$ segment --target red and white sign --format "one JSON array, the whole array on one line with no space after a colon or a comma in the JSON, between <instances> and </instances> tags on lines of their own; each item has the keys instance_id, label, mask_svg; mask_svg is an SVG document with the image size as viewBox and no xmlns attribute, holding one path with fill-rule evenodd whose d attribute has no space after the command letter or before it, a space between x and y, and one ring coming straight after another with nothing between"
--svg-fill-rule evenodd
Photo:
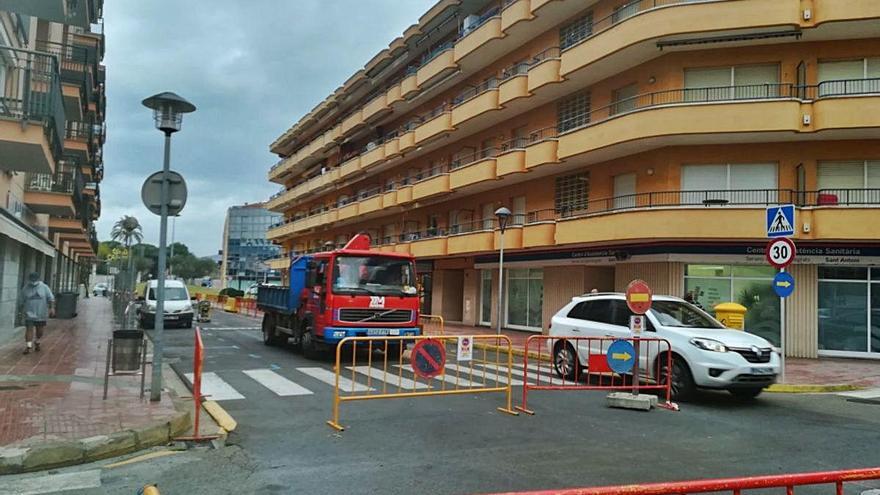
<instances>
[{"instance_id":1,"label":"red and white sign","mask_svg":"<svg viewBox=\"0 0 880 495\"><path fill-rule=\"evenodd\" d=\"M796 255L796 247L793 241L787 238L775 238L768 242L765 251L765 257L769 264L777 268L784 268L792 263Z\"/></svg>"},{"instance_id":2,"label":"red and white sign","mask_svg":"<svg viewBox=\"0 0 880 495\"><path fill-rule=\"evenodd\" d=\"M473 353L473 337L469 336L459 336L457 339L457 361L471 361Z\"/></svg>"},{"instance_id":3,"label":"red and white sign","mask_svg":"<svg viewBox=\"0 0 880 495\"><path fill-rule=\"evenodd\" d=\"M632 312L638 315L644 315L651 307L653 294L648 284L642 280L637 279L630 282L626 290L626 301L627 305Z\"/></svg>"},{"instance_id":4,"label":"red and white sign","mask_svg":"<svg viewBox=\"0 0 880 495\"><path fill-rule=\"evenodd\" d=\"M645 322L646 317L643 315L630 315L630 329L633 335L637 336L643 333L645 330L646 323Z\"/></svg>"}]
</instances>

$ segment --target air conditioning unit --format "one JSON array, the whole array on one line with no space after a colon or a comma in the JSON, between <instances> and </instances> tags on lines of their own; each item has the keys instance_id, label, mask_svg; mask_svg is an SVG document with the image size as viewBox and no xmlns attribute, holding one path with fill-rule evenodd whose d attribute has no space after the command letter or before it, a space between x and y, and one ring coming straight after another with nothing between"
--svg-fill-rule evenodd
<instances>
[{"instance_id":1,"label":"air conditioning unit","mask_svg":"<svg viewBox=\"0 0 880 495\"><path fill-rule=\"evenodd\" d=\"M462 25L462 32L467 33L475 27L479 23L480 16L475 14L471 14L464 18Z\"/></svg>"}]
</instances>

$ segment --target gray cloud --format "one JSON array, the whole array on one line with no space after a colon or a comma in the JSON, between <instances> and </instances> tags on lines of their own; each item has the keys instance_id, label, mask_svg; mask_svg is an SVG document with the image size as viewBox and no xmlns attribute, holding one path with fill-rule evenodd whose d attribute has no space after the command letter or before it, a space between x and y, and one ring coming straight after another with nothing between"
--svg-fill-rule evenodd
<instances>
[{"instance_id":1,"label":"gray cloud","mask_svg":"<svg viewBox=\"0 0 880 495\"><path fill-rule=\"evenodd\" d=\"M267 145L312 108L427 10L435 0L153 0L142 2L124 0L104 3L107 47L105 62L108 73L108 140L104 148L106 177L101 185L102 215L98 223L99 239L107 239L113 223L123 214L136 215L144 226L145 242L158 243L159 220L140 203L140 187L146 176L162 167L162 134L153 127L150 112L139 103L145 97L164 90L174 91L198 105L198 112L184 117L183 130L173 136L171 167L185 176L189 190L188 203L176 226L176 240L186 243L197 255L215 254L220 245L226 208L231 205L264 200L278 188L266 180L266 171L275 160Z\"/></svg>"}]
</instances>

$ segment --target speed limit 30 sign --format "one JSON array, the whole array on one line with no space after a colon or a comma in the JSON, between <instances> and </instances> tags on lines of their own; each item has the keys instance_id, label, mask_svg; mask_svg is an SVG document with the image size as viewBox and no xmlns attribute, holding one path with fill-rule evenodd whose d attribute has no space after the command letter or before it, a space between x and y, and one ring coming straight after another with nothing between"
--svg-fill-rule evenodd
<instances>
[{"instance_id":1,"label":"speed limit 30 sign","mask_svg":"<svg viewBox=\"0 0 880 495\"><path fill-rule=\"evenodd\" d=\"M765 253L768 263L777 268L784 268L792 263L796 255L796 248L794 242L787 238L775 238L768 242Z\"/></svg>"}]
</instances>

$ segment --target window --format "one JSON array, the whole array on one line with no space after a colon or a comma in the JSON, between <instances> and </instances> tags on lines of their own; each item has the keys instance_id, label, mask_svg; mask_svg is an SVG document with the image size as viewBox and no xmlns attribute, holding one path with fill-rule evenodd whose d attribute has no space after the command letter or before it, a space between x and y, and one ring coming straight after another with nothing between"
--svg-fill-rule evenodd
<instances>
[{"instance_id":1,"label":"window","mask_svg":"<svg viewBox=\"0 0 880 495\"><path fill-rule=\"evenodd\" d=\"M492 270L481 270L480 315L480 324L487 326L491 324L492 296Z\"/></svg>"},{"instance_id":2,"label":"window","mask_svg":"<svg viewBox=\"0 0 880 495\"><path fill-rule=\"evenodd\" d=\"M773 163L764 164L732 164L710 165L683 165L681 169L682 191L694 191L693 193L683 192L681 199L682 204L701 204L706 200L717 200L742 205L775 203L777 199L777 165Z\"/></svg>"},{"instance_id":3,"label":"window","mask_svg":"<svg viewBox=\"0 0 880 495\"><path fill-rule=\"evenodd\" d=\"M713 68L685 69L685 101L715 101L722 100L768 98L780 96L778 91L779 75L779 64L759 65Z\"/></svg>"},{"instance_id":4,"label":"window","mask_svg":"<svg viewBox=\"0 0 880 495\"><path fill-rule=\"evenodd\" d=\"M555 178L555 208L557 213L565 214L573 210L582 210L587 209L588 205L589 177L589 172L583 172Z\"/></svg>"},{"instance_id":5,"label":"window","mask_svg":"<svg viewBox=\"0 0 880 495\"><path fill-rule=\"evenodd\" d=\"M511 269L507 271L506 296L506 323L508 327L540 331L542 323L543 269L525 268L523 269Z\"/></svg>"},{"instance_id":6,"label":"window","mask_svg":"<svg viewBox=\"0 0 880 495\"><path fill-rule=\"evenodd\" d=\"M560 28L559 33L559 44L561 51L574 45L592 35L593 13L589 12L573 22Z\"/></svg>"},{"instance_id":7,"label":"window","mask_svg":"<svg viewBox=\"0 0 880 495\"><path fill-rule=\"evenodd\" d=\"M494 205L491 203L487 203L482 206L482 214L483 230L490 230L494 228L494 223L495 219L494 214Z\"/></svg>"},{"instance_id":8,"label":"window","mask_svg":"<svg viewBox=\"0 0 880 495\"><path fill-rule=\"evenodd\" d=\"M557 106L557 112L558 132L563 132L583 126L589 123L590 119L590 94L587 92L571 96L560 101Z\"/></svg>"},{"instance_id":9,"label":"window","mask_svg":"<svg viewBox=\"0 0 880 495\"><path fill-rule=\"evenodd\" d=\"M817 175L818 187L823 194L836 196L836 201L845 204L880 204L880 160L873 161L856 161L822 162L818 163L818 171Z\"/></svg>"},{"instance_id":10,"label":"window","mask_svg":"<svg viewBox=\"0 0 880 495\"><path fill-rule=\"evenodd\" d=\"M614 209L633 208L636 204L636 173L629 173L614 176L613 183L613 197L614 195L613 205Z\"/></svg>"},{"instance_id":11,"label":"window","mask_svg":"<svg viewBox=\"0 0 880 495\"><path fill-rule=\"evenodd\" d=\"M636 109L637 103L638 85L634 83L616 90L612 94L612 98L611 115L628 112Z\"/></svg>"},{"instance_id":12,"label":"window","mask_svg":"<svg viewBox=\"0 0 880 495\"><path fill-rule=\"evenodd\" d=\"M638 13L641 2L628 0L627 2L615 8L612 15L612 23L615 24L624 20Z\"/></svg>"},{"instance_id":13,"label":"window","mask_svg":"<svg viewBox=\"0 0 880 495\"><path fill-rule=\"evenodd\" d=\"M524 224L526 213L526 196L517 196L512 199L512 216L510 220L510 225L515 226L521 226Z\"/></svg>"},{"instance_id":14,"label":"window","mask_svg":"<svg viewBox=\"0 0 880 495\"><path fill-rule=\"evenodd\" d=\"M826 96L880 92L880 57L850 60L832 61L820 61L818 69L819 89L819 96Z\"/></svg>"}]
</instances>

